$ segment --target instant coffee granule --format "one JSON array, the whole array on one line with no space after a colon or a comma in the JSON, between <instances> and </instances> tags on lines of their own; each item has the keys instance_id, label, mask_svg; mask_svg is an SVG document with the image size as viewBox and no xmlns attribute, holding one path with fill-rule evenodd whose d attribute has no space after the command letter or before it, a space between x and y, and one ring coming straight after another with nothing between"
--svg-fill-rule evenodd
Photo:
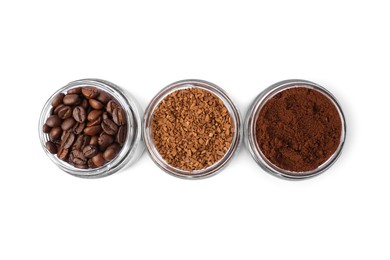
<instances>
[{"instance_id":1,"label":"instant coffee granule","mask_svg":"<svg viewBox=\"0 0 390 260\"><path fill-rule=\"evenodd\" d=\"M256 137L259 147L266 158L275 165L285 170L296 172L304 172L313 170L317 168L332 156L339 146L340 142L342 127L341 119L338 111L335 106L329 98L320 92L303 86L297 86L282 91L269 99L261 109L259 116L256 122Z\"/></svg>"},{"instance_id":2,"label":"instant coffee granule","mask_svg":"<svg viewBox=\"0 0 390 260\"><path fill-rule=\"evenodd\" d=\"M151 129L153 142L155 147L165 161L170 165L176 168L189 171L200 170L208 167L221 160L230 147L233 139L234 129L231 116L221 99L209 91L199 88L189 88L174 91L162 100L153 113L152 124Z\"/></svg>"}]
</instances>

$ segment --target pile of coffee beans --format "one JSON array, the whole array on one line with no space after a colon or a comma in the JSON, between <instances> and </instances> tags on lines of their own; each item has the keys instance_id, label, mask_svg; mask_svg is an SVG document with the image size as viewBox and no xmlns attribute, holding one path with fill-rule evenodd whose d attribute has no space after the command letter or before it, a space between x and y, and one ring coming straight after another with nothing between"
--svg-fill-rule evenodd
<instances>
[{"instance_id":1,"label":"pile of coffee beans","mask_svg":"<svg viewBox=\"0 0 390 260\"><path fill-rule=\"evenodd\" d=\"M127 132L127 123L125 111L113 97L106 92L94 87L87 86L70 89L66 93L60 93L52 100L52 110L43 127L43 132L48 134L49 139L46 143L46 148L51 154L56 154L58 158L78 168L84 169L101 167L108 162L114 159L121 149L126 140Z\"/></svg>"}]
</instances>

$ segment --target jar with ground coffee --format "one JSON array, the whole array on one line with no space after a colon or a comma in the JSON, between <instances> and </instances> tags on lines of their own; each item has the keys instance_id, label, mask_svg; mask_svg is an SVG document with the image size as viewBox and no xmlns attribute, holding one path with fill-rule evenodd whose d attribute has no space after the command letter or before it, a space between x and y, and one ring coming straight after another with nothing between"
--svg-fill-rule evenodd
<instances>
[{"instance_id":1,"label":"jar with ground coffee","mask_svg":"<svg viewBox=\"0 0 390 260\"><path fill-rule=\"evenodd\" d=\"M142 133L142 110L135 100L125 91L111 82L97 79L85 79L71 82L54 93L46 103L41 113L39 124L39 136L43 149L52 161L62 170L77 177L90 178L104 177L114 173L130 165L138 159L144 150L144 146L141 139Z\"/></svg>"},{"instance_id":2,"label":"jar with ground coffee","mask_svg":"<svg viewBox=\"0 0 390 260\"><path fill-rule=\"evenodd\" d=\"M338 158L342 150L346 135L346 127L344 115L339 104L333 95L324 88L313 82L302 80L287 80L275 84L269 87L258 96L248 111L245 124L246 144L252 156L258 164L268 172L276 176L292 180L304 179L316 176L328 169Z\"/></svg>"},{"instance_id":3,"label":"jar with ground coffee","mask_svg":"<svg viewBox=\"0 0 390 260\"><path fill-rule=\"evenodd\" d=\"M239 113L233 102L221 88L211 83L200 80L184 80L173 83L161 90L152 100L146 110L144 118L144 136L147 149L152 159L161 169L174 176L189 179L197 179L212 176L224 167L230 160L239 146L241 138L241 122Z\"/></svg>"}]
</instances>

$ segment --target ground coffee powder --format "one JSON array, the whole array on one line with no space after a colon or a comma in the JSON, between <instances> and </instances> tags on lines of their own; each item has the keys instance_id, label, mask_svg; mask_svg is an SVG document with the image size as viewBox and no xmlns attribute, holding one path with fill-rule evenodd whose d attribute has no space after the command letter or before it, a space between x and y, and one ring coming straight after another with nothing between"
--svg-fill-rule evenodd
<instances>
[{"instance_id":1,"label":"ground coffee powder","mask_svg":"<svg viewBox=\"0 0 390 260\"><path fill-rule=\"evenodd\" d=\"M256 122L256 137L259 147L264 155L270 162L283 169L296 172L303 172L314 170L332 156L339 146L342 128L340 116L335 106L330 99L318 91L301 86L287 89L277 94L267 101L261 109L259 116Z\"/></svg>"},{"instance_id":2,"label":"ground coffee powder","mask_svg":"<svg viewBox=\"0 0 390 260\"><path fill-rule=\"evenodd\" d=\"M209 91L199 88L189 88L174 91L163 99L153 113L151 130L154 145L164 160L170 165L177 168L190 171L203 169L221 160L230 147L232 142L234 130L232 119L227 109L221 99Z\"/></svg>"}]
</instances>

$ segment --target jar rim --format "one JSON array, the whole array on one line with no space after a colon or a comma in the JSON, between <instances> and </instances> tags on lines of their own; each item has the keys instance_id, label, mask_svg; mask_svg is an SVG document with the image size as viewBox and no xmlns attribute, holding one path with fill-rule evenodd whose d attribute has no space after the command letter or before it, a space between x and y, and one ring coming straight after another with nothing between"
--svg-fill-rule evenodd
<instances>
[{"instance_id":1,"label":"jar rim","mask_svg":"<svg viewBox=\"0 0 390 260\"><path fill-rule=\"evenodd\" d=\"M242 136L241 117L237 108L231 99L223 89L212 83L207 81L195 79L188 79L174 82L165 87L156 94L149 104L145 111L143 133L147 150L153 161L165 172L173 176L185 179L201 179L213 176L220 172L231 160L241 142ZM165 161L161 156L154 145L152 136L151 125L154 112L162 100L172 93L178 90L187 89L190 88L199 88L210 92L222 100L230 115L234 126L234 132L232 142L228 150L221 159L212 165L202 169L193 171L185 170L172 166Z\"/></svg>"},{"instance_id":2,"label":"jar rim","mask_svg":"<svg viewBox=\"0 0 390 260\"><path fill-rule=\"evenodd\" d=\"M87 79L76 80L67 84L54 92L44 105L40 115L38 131L39 131L39 136L42 147L50 159L62 170L74 176L84 178L98 178L108 176L120 170L127 165L134 155L134 151L141 141L142 129L141 112L139 106L133 98L120 87L108 81L100 79L89 78ZM64 93L70 89L87 86L92 86L104 91L111 95L123 108L126 112L128 130L125 142L117 156L111 161L98 168L79 169L68 163L59 159L55 154L52 154L46 149L45 144L49 139L47 134L43 133L42 128L52 109L51 102L59 93Z\"/></svg>"},{"instance_id":3,"label":"jar rim","mask_svg":"<svg viewBox=\"0 0 390 260\"><path fill-rule=\"evenodd\" d=\"M319 175L331 167L337 160L341 154L346 138L346 123L343 111L335 96L325 88L313 82L299 79L291 79L278 82L268 87L257 96L248 110L245 121L245 143L251 155L258 165L270 174L284 179L293 180L301 180L311 178ZM256 139L256 123L261 110L268 101L277 94L288 89L299 87L311 89L319 92L329 99L337 110L341 123L341 132L339 145L334 153L324 162L315 169L314 170L298 172L286 170L275 165L264 155L260 148Z\"/></svg>"}]
</instances>

